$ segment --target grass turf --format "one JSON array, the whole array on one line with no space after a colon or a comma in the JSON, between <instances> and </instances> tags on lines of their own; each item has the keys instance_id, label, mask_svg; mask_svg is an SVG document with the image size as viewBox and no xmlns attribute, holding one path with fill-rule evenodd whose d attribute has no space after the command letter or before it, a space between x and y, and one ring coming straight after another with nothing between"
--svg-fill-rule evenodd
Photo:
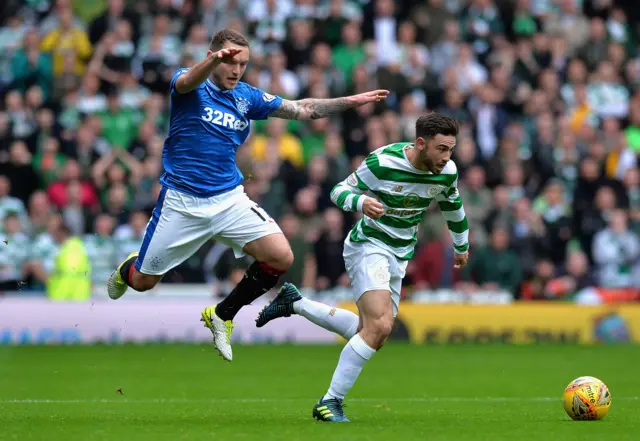
<instances>
[{"instance_id":1,"label":"grass turf","mask_svg":"<svg viewBox=\"0 0 640 441\"><path fill-rule=\"evenodd\" d=\"M502 346L498 345L420 346L390 344L368 364L346 402L351 424L331 425L312 421L311 408L327 387L340 352L340 346L235 346L233 363L224 363L209 347L192 345L25 347L0 347L0 440L94 441L107 440L139 441L144 440L321 440L325 441L394 440L546 440L637 440L640 427L640 378L637 374L640 352L636 346ZM573 378L583 375L598 376L609 385L613 399L610 415L601 422L573 422L564 414L561 401L562 390Z\"/></svg>"}]
</instances>

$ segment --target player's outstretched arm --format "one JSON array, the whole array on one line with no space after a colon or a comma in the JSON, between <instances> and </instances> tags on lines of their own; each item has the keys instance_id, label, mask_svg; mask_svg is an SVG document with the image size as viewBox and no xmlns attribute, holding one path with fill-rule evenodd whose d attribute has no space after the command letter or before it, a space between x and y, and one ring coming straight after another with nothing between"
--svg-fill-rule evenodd
<instances>
[{"instance_id":1,"label":"player's outstretched arm","mask_svg":"<svg viewBox=\"0 0 640 441\"><path fill-rule=\"evenodd\" d=\"M221 63L230 61L242 50L238 48L227 48L208 54L206 58L192 67L177 79L175 83L175 90L180 94L184 94L193 91L208 79L212 74L214 69Z\"/></svg>"},{"instance_id":2,"label":"player's outstretched arm","mask_svg":"<svg viewBox=\"0 0 640 441\"><path fill-rule=\"evenodd\" d=\"M309 98L293 101L283 100L279 108L273 112L270 116L276 117L284 119L299 120L321 119L348 109L362 106L369 103L378 102L386 98L389 94L389 90L377 90L361 94L332 99L319 99Z\"/></svg>"}]
</instances>

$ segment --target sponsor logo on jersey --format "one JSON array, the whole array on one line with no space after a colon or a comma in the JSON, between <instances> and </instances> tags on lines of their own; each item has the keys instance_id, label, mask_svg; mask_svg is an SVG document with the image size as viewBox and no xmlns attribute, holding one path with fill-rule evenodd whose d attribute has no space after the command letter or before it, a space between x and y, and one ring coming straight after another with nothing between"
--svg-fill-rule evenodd
<instances>
[{"instance_id":1,"label":"sponsor logo on jersey","mask_svg":"<svg viewBox=\"0 0 640 441\"><path fill-rule=\"evenodd\" d=\"M358 183L357 178L355 175L355 173L350 174L347 179L347 184L351 185L352 186L357 186Z\"/></svg>"},{"instance_id":2,"label":"sponsor logo on jersey","mask_svg":"<svg viewBox=\"0 0 640 441\"><path fill-rule=\"evenodd\" d=\"M394 189L391 189L395 192L401 192L403 188L403 186L402 185L398 185L392 188Z\"/></svg>"},{"instance_id":3,"label":"sponsor logo on jersey","mask_svg":"<svg viewBox=\"0 0 640 441\"><path fill-rule=\"evenodd\" d=\"M247 122L240 119L236 119L234 115L219 110L215 110L209 107L204 107L204 114L200 116L204 121L220 126L240 131L244 131L249 125Z\"/></svg>"},{"instance_id":4,"label":"sponsor logo on jersey","mask_svg":"<svg viewBox=\"0 0 640 441\"><path fill-rule=\"evenodd\" d=\"M264 92L262 96L262 99L266 102L270 102L274 100L275 100L276 97L275 96L268 93Z\"/></svg>"},{"instance_id":5,"label":"sponsor logo on jersey","mask_svg":"<svg viewBox=\"0 0 640 441\"><path fill-rule=\"evenodd\" d=\"M420 199L418 195L414 193L410 193L403 199L403 204L405 208L409 208L416 207L418 204Z\"/></svg>"},{"instance_id":6,"label":"sponsor logo on jersey","mask_svg":"<svg viewBox=\"0 0 640 441\"><path fill-rule=\"evenodd\" d=\"M388 215L392 215L402 217L407 216L411 216L415 215L420 212L413 210L402 210L390 208L385 210L385 214Z\"/></svg>"}]
</instances>

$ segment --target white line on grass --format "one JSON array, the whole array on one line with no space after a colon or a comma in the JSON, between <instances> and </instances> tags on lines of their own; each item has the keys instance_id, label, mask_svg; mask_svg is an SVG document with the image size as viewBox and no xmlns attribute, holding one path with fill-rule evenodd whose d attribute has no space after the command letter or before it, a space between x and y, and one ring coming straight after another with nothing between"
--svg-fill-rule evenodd
<instances>
[{"instance_id":1,"label":"white line on grass","mask_svg":"<svg viewBox=\"0 0 640 441\"><path fill-rule=\"evenodd\" d=\"M222 398L200 399L164 398L152 399L135 399L123 398L121 399L0 399L0 404L119 404L123 403L132 404L191 404L202 403L206 404L227 403L266 403L289 402L308 402L311 398ZM349 399L350 402L462 402L483 402L487 403L512 402L544 402L561 401L562 397L407 397L405 398L357 398ZM613 396L613 401L635 401L640 400L640 396L629 396L617 397Z\"/></svg>"}]
</instances>

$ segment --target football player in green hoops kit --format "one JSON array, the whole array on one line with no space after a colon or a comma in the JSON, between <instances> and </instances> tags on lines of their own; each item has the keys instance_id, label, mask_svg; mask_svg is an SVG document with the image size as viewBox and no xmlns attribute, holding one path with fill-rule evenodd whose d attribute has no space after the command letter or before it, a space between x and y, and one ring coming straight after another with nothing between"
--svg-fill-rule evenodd
<instances>
[{"instance_id":1,"label":"football player in green hoops kit","mask_svg":"<svg viewBox=\"0 0 640 441\"><path fill-rule=\"evenodd\" d=\"M430 203L435 199L444 215L454 243L454 264L456 268L463 268L468 260L468 224L457 188L458 174L456 165L450 158L456 143L458 124L451 118L435 113L419 117L416 123L416 140L412 143L397 143L380 148L369 155L356 171L332 189L331 200L344 211L362 212L364 216L357 222L344 242L344 260L360 315L302 297L294 285L286 283L277 296L260 314L256 322L259 328L275 318L299 314L316 324L349 340L342 352L328 391L313 408L313 416L321 421L336 422L349 422L343 411L343 399L357 379L364 365L381 348L391 331L399 306L401 285L408 262L413 256L417 238L417 230Z\"/></svg>"}]
</instances>

